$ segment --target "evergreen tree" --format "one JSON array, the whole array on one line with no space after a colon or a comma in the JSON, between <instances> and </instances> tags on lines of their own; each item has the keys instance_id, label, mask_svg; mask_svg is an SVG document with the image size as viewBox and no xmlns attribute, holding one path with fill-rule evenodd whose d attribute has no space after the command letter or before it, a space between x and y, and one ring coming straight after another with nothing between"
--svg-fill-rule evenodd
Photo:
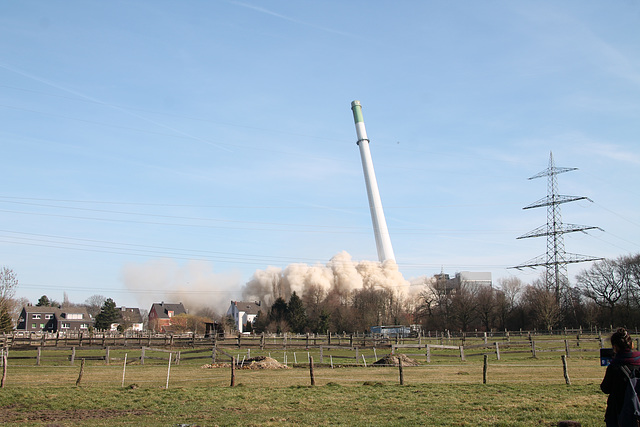
<instances>
[{"instance_id":1,"label":"evergreen tree","mask_svg":"<svg viewBox=\"0 0 640 427\"><path fill-rule=\"evenodd\" d=\"M259 311L253 323L253 331L257 333L262 333L263 331L264 333L267 328L269 321L269 319L267 315L265 315L263 311Z\"/></svg>"},{"instance_id":2,"label":"evergreen tree","mask_svg":"<svg viewBox=\"0 0 640 427\"><path fill-rule=\"evenodd\" d=\"M281 321L286 321L287 317L287 313L288 309L287 304L283 298L279 296L275 301L271 308L269 316L269 321L277 323Z\"/></svg>"},{"instance_id":3,"label":"evergreen tree","mask_svg":"<svg viewBox=\"0 0 640 427\"><path fill-rule=\"evenodd\" d=\"M100 313L96 316L95 323L95 328L99 330L105 330L110 329L112 323L120 322L121 315L120 311L116 307L116 303L109 297L104 303L101 308Z\"/></svg>"},{"instance_id":4,"label":"evergreen tree","mask_svg":"<svg viewBox=\"0 0 640 427\"><path fill-rule=\"evenodd\" d=\"M291 296L289 302L287 306L287 320L290 326L292 331L296 333L304 333L306 329L307 325L307 317L305 308L303 303L300 297L294 291Z\"/></svg>"},{"instance_id":5,"label":"evergreen tree","mask_svg":"<svg viewBox=\"0 0 640 427\"><path fill-rule=\"evenodd\" d=\"M0 332L9 333L13 330L13 325L11 317L8 311L9 310L3 309L5 308L0 307Z\"/></svg>"},{"instance_id":6,"label":"evergreen tree","mask_svg":"<svg viewBox=\"0 0 640 427\"><path fill-rule=\"evenodd\" d=\"M322 334L327 333L330 327L330 320L331 316L330 313L323 309L320 314L317 323L317 325L315 333L319 333Z\"/></svg>"},{"instance_id":7,"label":"evergreen tree","mask_svg":"<svg viewBox=\"0 0 640 427\"><path fill-rule=\"evenodd\" d=\"M36 306L41 307L47 307L51 306L51 302L47 296L46 295L42 295L36 304Z\"/></svg>"}]
</instances>

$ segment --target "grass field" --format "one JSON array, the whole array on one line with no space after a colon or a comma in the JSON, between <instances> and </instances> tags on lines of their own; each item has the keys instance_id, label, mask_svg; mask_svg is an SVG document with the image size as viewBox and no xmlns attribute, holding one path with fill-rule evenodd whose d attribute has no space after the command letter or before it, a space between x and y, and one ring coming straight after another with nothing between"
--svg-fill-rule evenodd
<instances>
[{"instance_id":1,"label":"grass field","mask_svg":"<svg viewBox=\"0 0 640 427\"><path fill-rule=\"evenodd\" d=\"M605 369L600 367L595 353L574 353L567 359L571 385L565 384L560 352L539 353L536 359L529 354L503 354L499 362L494 354L490 355L487 373L487 384L483 384L483 356L468 357L464 362L453 352L435 357L428 364L423 354L419 359L420 366L403 368L404 385L399 385L399 368L345 365L333 369L326 363L315 367L316 386L311 388L306 351L297 352L298 365L291 369L267 370L236 370L236 387L230 387L230 367L202 368L208 360L182 360L179 365L168 366L168 358L127 364L123 388L123 362L114 361L107 366L104 361L87 360L80 385L76 386L81 358L105 353L97 350L77 351L76 362L72 367L67 357L43 358L41 366L34 366L34 360L19 360L8 364L5 388L0 391L0 422L4 425L93 425L166 425L219 426L306 425L347 425L354 426L387 425L503 425L507 426L554 425L561 420L578 420L583 426L602 425L606 396L598 388ZM113 359L124 358L124 349L110 353ZM284 352L270 351L271 355L283 362ZM293 365L293 352L288 352L288 362ZM227 349L233 355L241 349ZM251 350L251 356L259 355L257 350ZM130 361L137 356L129 351Z\"/></svg>"}]
</instances>

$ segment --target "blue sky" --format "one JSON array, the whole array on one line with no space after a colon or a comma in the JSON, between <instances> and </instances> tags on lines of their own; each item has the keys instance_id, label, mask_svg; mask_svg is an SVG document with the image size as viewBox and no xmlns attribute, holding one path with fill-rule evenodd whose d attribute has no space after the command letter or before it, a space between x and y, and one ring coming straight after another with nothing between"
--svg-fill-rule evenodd
<instances>
[{"instance_id":1,"label":"blue sky","mask_svg":"<svg viewBox=\"0 0 640 427\"><path fill-rule=\"evenodd\" d=\"M521 210L546 195L546 179L526 180L546 168L551 150L557 166L580 168L558 177L560 194L585 196L593 200L562 205L563 222L601 227L604 231L565 235L566 252L613 258L640 252L640 145L638 140L640 117L640 3L629 1L462 1L458 2L412 1L242 1L74 1L25 1L0 3L0 137L2 152L0 203L0 263L14 269L20 281L17 295L35 302L40 295L79 302L96 293L111 297L120 305L142 306L171 297L166 290L179 287L199 300L219 305L236 297L255 271L297 263L324 264L344 250L355 260L377 260L377 256L350 103L360 99L380 191L399 269L406 279L440 272L491 271L495 280L514 275L529 283L543 271L507 269L545 252L545 238L515 240L519 236L545 223L546 209ZM569 266L571 278L589 263Z\"/></svg>"}]
</instances>

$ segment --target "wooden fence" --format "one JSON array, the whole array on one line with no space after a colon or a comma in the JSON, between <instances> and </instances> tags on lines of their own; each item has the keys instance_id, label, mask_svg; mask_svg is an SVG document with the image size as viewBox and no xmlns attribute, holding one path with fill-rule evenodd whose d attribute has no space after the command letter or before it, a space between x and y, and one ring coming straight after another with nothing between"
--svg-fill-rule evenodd
<instances>
[{"instance_id":1,"label":"wooden fence","mask_svg":"<svg viewBox=\"0 0 640 427\"><path fill-rule=\"evenodd\" d=\"M193 334L157 334L149 332L141 332L124 334L109 332L69 332L61 333L31 332L16 332L0 335L0 348L65 347L119 347L188 348L209 347L215 342L219 342L226 347L234 346L238 348L246 347L263 349L314 348L322 347L369 348L391 348L395 345L412 344L423 345L430 344L434 345L465 346L481 342L486 345L496 342L502 343L526 339L530 342L538 337L551 338L563 334L565 338L573 337L577 340L607 340L602 331L594 333L585 333L580 329L545 332L532 331L476 332L455 334L448 331L443 332L429 331L417 336L411 337L394 336L390 337L366 334L283 334L237 335L219 339L209 336Z\"/></svg>"}]
</instances>

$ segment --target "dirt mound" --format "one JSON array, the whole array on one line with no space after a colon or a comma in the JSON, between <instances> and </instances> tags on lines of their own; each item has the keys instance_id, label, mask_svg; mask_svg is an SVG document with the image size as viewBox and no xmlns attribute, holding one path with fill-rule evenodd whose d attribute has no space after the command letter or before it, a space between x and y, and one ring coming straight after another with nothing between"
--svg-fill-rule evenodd
<instances>
[{"instance_id":1,"label":"dirt mound","mask_svg":"<svg viewBox=\"0 0 640 427\"><path fill-rule=\"evenodd\" d=\"M205 364L200 367L204 369L219 368L230 368L232 364L228 363L215 363L213 364Z\"/></svg>"},{"instance_id":2,"label":"dirt mound","mask_svg":"<svg viewBox=\"0 0 640 427\"><path fill-rule=\"evenodd\" d=\"M238 369L260 370L263 369L291 369L285 365L280 363L274 359L270 357L262 356L258 356L258 357L247 359L237 362L236 367ZM228 363L215 363L213 364L205 364L200 367L204 369L217 368L230 368L232 364Z\"/></svg>"},{"instance_id":3,"label":"dirt mound","mask_svg":"<svg viewBox=\"0 0 640 427\"><path fill-rule=\"evenodd\" d=\"M289 367L285 365L280 363L276 360L270 357L262 356L246 359L237 366L241 369L252 369L256 370L263 369L289 369Z\"/></svg>"},{"instance_id":4,"label":"dirt mound","mask_svg":"<svg viewBox=\"0 0 640 427\"><path fill-rule=\"evenodd\" d=\"M375 362L374 361L374 365L385 366L399 366L400 360L401 360L403 366L417 366L420 364L415 360L410 358L403 354L392 355L390 354Z\"/></svg>"}]
</instances>

